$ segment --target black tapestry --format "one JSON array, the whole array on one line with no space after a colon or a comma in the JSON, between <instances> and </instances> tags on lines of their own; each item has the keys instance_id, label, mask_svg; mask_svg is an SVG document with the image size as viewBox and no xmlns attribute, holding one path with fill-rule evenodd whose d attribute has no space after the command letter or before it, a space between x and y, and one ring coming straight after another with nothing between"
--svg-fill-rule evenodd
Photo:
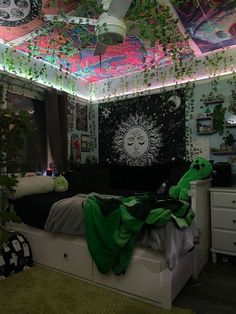
<instances>
[{"instance_id":1,"label":"black tapestry","mask_svg":"<svg viewBox=\"0 0 236 314\"><path fill-rule=\"evenodd\" d=\"M184 89L173 92L166 92L154 95L142 96L117 102L108 103L99 105L99 157L100 163L119 164L134 166L145 166L155 164L162 164L167 163L174 159L183 159L185 156L185 112Z\"/></svg>"}]
</instances>

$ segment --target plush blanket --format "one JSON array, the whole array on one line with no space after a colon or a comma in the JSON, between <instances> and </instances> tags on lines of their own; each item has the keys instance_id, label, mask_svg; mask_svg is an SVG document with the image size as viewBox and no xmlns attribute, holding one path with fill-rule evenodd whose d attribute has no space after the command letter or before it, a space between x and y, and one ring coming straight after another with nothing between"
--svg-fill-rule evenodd
<instances>
[{"instance_id":1,"label":"plush blanket","mask_svg":"<svg viewBox=\"0 0 236 314\"><path fill-rule=\"evenodd\" d=\"M86 198L88 194L78 194L73 197L62 199L53 204L48 215L44 229L47 231L57 233L63 233L73 235L81 235L85 236L85 227L83 209L83 202Z\"/></svg>"},{"instance_id":2,"label":"plush blanket","mask_svg":"<svg viewBox=\"0 0 236 314\"><path fill-rule=\"evenodd\" d=\"M199 235L194 223L189 227L179 229L174 221L168 221L164 226L157 228L153 226L144 225L138 233L135 239L136 244L139 245L163 252L168 266L171 271L177 263L179 258L193 248L194 243L198 241ZM73 235L79 235L86 236L85 228L85 224L83 204L86 199L87 201L88 195L86 194L78 194L72 197L63 199L53 204L47 219L44 229L50 232L63 233ZM119 200L119 196L106 195L102 195L95 193L91 194L103 199L110 200L110 199Z\"/></svg>"}]
</instances>

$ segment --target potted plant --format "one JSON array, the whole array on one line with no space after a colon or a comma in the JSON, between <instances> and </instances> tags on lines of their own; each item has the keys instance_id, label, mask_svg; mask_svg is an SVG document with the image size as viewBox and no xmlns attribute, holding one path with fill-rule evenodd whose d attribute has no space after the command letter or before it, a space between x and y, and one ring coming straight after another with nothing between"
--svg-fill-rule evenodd
<instances>
[{"instance_id":1,"label":"potted plant","mask_svg":"<svg viewBox=\"0 0 236 314\"><path fill-rule=\"evenodd\" d=\"M0 129L0 248L7 239L10 234L7 230L5 226L8 221L19 222L19 219L16 214L13 208L8 201L8 195L13 192L17 182L16 172L20 172L19 165L20 154L23 147L26 133L31 130L32 125L30 121L28 112L24 111L17 112L13 112L8 109L0 109L0 122L1 120Z\"/></svg>"},{"instance_id":2,"label":"potted plant","mask_svg":"<svg viewBox=\"0 0 236 314\"><path fill-rule=\"evenodd\" d=\"M223 137L224 142L226 147L226 151L230 151L230 152L234 151L234 147L233 146L236 140L233 135L233 134L228 131L226 132L226 136Z\"/></svg>"},{"instance_id":3,"label":"potted plant","mask_svg":"<svg viewBox=\"0 0 236 314\"><path fill-rule=\"evenodd\" d=\"M221 94L215 94L212 92L211 92L207 95L205 95L203 94L200 100L204 102L205 104L210 103L215 104L213 103L224 102L224 96Z\"/></svg>"}]
</instances>

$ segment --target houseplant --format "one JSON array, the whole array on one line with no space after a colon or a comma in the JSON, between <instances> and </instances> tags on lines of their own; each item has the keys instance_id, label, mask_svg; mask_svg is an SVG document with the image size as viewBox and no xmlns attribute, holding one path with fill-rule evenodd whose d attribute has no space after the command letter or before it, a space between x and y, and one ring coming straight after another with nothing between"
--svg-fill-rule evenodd
<instances>
[{"instance_id":1,"label":"houseplant","mask_svg":"<svg viewBox=\"0 0 236 314\"><path fill-rule=\"evenodd\" d=\"M0 109L0 248L7 239L9 234L5 226L8 221L19 222L19 218L16 214L13 208L8 201L8 195L13 191L17 183L17 176L13 173L20 172L19 162L21 151L23 147L25 137L28 131L30 131L32 126L31 120L29 117L29 113L25 111L14 112L7 109Z\"/></svg>"},{"instance_id":2,"label":"houseplant","mask_svg":"<svg viewBox=\"0 0 236 314\"><path fill-rule=\"evenodd\" d=\"M226 135L223 138L226 148L226 151L234 151L234 150L233 146L236 140L233 135L233 134L228 131L226 131Z\"/></svg>"}]
</instances>

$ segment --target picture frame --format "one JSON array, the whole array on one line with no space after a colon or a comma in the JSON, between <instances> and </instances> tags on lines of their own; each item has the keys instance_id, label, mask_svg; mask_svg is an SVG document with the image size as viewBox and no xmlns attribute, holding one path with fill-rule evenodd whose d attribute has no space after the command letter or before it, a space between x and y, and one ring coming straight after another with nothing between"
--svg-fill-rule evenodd
<instances>
[{"instance_id":1,"label":"picture frame","mask_svg":"<svg viewBox=\"0 0 236 314\"><path fill-rule=\"evenodd\" d=\"M81 152L90 152L91 148L91 140L90 135L85 134L81 134Z\"/></svg>"},{"instance_id":2,"label":"picture frame","mask_svg":"<svg viewBox=\"0 0 236 314\"><path fill-rule=\"evenodd\" d=\"M75 121L76 126L76 130L80 131L87 132L88 126L88 110L87 105L79 104L81 103L76 103L76 123Z\"/></svg>"}]
</instances>

